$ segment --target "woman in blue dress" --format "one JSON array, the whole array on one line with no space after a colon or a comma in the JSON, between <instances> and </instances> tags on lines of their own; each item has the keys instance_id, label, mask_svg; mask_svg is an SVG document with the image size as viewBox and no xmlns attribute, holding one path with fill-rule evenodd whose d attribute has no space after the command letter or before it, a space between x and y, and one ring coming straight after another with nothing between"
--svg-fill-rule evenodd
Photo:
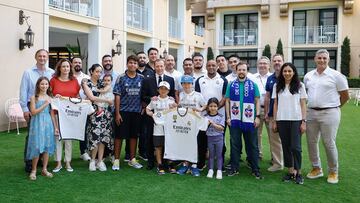
<instances>
[{"instance_id":1,"label":"woman in blue dress","mask_svg":"<svg viewBox=\"0 0 360 203\"><path fill-rule=\"evenodd\" d=\"M54 125L55 121L50 105L51 101L51 92L49 86L49 80L45 77L41 77L37 80L35 91L35 95L31 97L30 103L30 107L31 117L29 129L29 139L27 149L27 154L26 156L27 160L32 160L32 170L29 176L30 180L36 180L36 176L37 164L41 153L43 160L42 158L43 163L41 175L49 178L54 177L52 173L48 172L47 168L49 156L53 154L55 150L55 139L54 135L59 133L58 129L54 129Z\"/></svg>"}]
</instances>

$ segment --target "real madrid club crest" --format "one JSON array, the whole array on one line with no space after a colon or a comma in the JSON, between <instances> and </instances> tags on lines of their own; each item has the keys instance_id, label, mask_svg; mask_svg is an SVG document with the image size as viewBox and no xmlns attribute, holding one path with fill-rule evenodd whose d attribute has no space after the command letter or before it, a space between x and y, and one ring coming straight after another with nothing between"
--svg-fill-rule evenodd
<instances>
[{"instance_id":1,"label":"real madrid club crest","mask_svg":"<svg viewBox=\"0 0 360 203\"><path fill-rule=\"evenodd\" d=\"M176 123L177 117L177 115L173 115L173 123Z\"/></svg>"},{"instance_id":2,"label":"real madrid club crest","mask_svg":"<svg viewBox=\"0 0 360 203\"><path fill-rule=\"evenodd\" d=\"M157 118L161 118L162 114L161 116L161 112L157 112L156 115Z\"/></svg>"},{"instance_id":3,"label":"real madrid club crest","mask_svg":"<svg viewBox=\"0 0 360 203\"><path fill-rule=\"evenodd\" d=\"M141 87L141 82L138 82L138 87Z\"/></svg>"},{"instance_id":4,"label":"real madrid club crest","mask_svg":"<svg viewBox=\"0 0 360 203\"><path fill-rule=\"evenodd\" d=\"M219 85L220 83L219 79L218 81L217 79L216 84Z\"/></svg>"},{"instance_id":5,"label":"real madrid club crest","mask_svg":"<svg viewBox=\"0 0 360 203\"><path fill-rule=\"evenodd\" d=\"M251 118L253 114L253 109L251 109L250 105L248 105L244 112L244 114L247 118Z\"/></svg>"},{"instance_id":6,"label":"real madrid club crest","mask_svg":"<svg viewBox=\"0 0 360 203\"><path fill-rule=\"evenodd\" d=\"M239 106L235 103L234 102L231 108L232 114L234 115L238 115L239 113Z\"/></svg>"},{"instance_id":7,"label":"real madrid club crest","mask_svg":"<svg viewBox=\"0 0 360 203\"><path fill-rule=\"evenodd\" d=\"M189 126L191 126L191 121L188 121L187 124Z\"/></svg>"}]
</instances>

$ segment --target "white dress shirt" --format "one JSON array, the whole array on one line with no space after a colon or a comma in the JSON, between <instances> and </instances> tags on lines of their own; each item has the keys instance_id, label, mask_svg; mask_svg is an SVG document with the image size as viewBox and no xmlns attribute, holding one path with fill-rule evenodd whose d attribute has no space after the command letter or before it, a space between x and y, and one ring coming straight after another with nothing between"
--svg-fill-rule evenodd
<instances>
[{"instance_id":1,"label":"white dress shirt","mask_svg":"<svg viewBox=\"0 0 360 203\"><path fill-rule=\"evenodd\" d=\"M339 91L343 91L349 89L347 80L345 76L339 72L329 67L327 67L320 75L316 69L309 72L305 75L304 80L305 86L307 90L308 96L308 108L327 108L336 107L340 106L340 98Z\"/></svg>"},{"instance_id":2,"label":"white dress shirt","mask_svg":"<svg viewBox=\"0 0 360 203\"><path fill-rule=\"evenodd\" d=\"M266 89L265 88L267 80L267 79L272 73L269 72L263 76L259 73L257 73L253 75L254 77L254 81L257 85L259 89L260 95L260 105L263 106L264 106L264 101L266 93Z\"/></svg>"}]
</instances>

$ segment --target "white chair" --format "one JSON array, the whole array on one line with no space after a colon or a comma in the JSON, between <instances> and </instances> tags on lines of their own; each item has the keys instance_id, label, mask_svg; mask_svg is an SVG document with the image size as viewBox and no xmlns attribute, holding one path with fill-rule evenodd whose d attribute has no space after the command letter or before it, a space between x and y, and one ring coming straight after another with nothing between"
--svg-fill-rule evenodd
<instances>
[{"instance_id":1,"label":"white chair","mask_svg":"<svg viewBox=\"0 0 360 203\"><path fill-rule=\"evenodd\" d=\"M14 122L16 123L17 131L18 136L19 134L19 122L26 122L26 121L23 116L23 112L20 105L19 100L18 98L10 98L12 99L8 99L5 103L5 113L9 120L8 127L8 134L10 131L11 123Z\"/></svg>"},{"instance_id":2,"label":"white chair","mask_svg":"<svg viewBox=\"0 0 360 203\"><path fill-rule=\"evenodd\" d=\"M360 90L357 90L356 93L354 100L354 103L357 107L359 105L360 99Z\"/></svg>"}]
</instances>

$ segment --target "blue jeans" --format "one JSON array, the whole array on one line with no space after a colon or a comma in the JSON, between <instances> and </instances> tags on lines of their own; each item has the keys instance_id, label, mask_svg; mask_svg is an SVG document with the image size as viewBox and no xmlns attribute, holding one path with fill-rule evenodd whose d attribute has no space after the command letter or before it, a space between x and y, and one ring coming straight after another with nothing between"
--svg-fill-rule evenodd
<instances>
[{"instance_id":1,"label":"blue jeans","mask_svg":"<svg viewBox=\"0 0 360 203\"><path fill-rule=\"evenodd\" d=\"M241 138L243 135L244 139L245 149L247 155L247 159L251 167L253 173L254 172L259 171L259 163L258 165L259 157L258 141L257 134L257 129L251 132L246 132L241 130L240 128L230 127L230 143L231 147L230 151L231 165L232 170L239 170L240 152L241 154L242 142Z\"/></svg>"}]
</instances>

